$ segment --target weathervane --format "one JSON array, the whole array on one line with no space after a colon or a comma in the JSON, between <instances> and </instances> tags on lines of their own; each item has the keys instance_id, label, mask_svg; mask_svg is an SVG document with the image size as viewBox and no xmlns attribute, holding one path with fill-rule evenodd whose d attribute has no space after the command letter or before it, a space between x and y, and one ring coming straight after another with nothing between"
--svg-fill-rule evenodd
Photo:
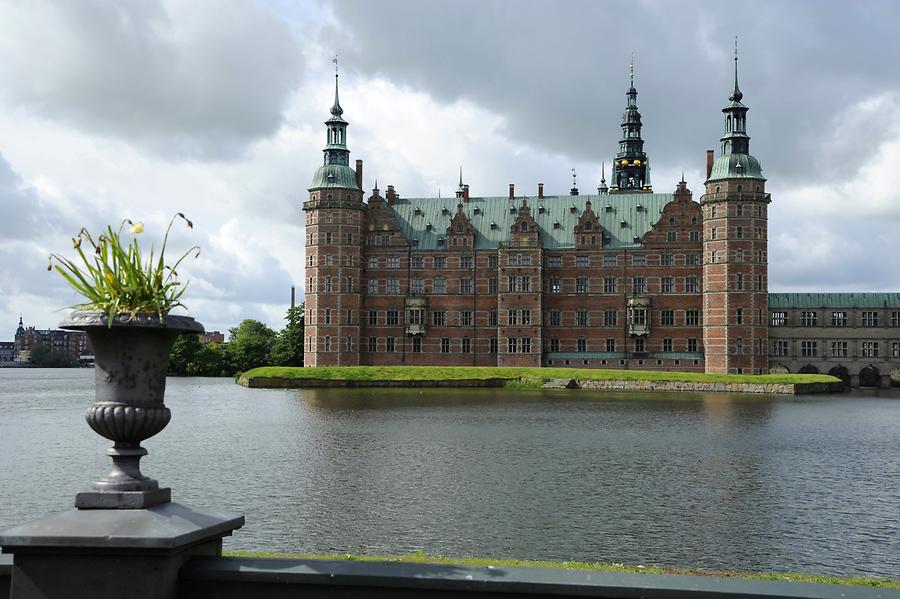
<instances>
[{"instance_id":1,"label":"weathervane","mask_svg":"<svg viewBox=\"0 0 900 599\"><path fill-rule=\"evenodd\" d=\"M631 56L631 60L629 65L630 77L631 85L633 88L634 72L634 54L632 51Z\"/></svg>"},{"instance_id":2,"label":"weathervane","mask_svg":"<svg viewBox=\"0 0 900 599\"><path fill-rule=\"evenodd\" d=\"M335 67L335 73L336 79L338 76L338 56L336 53L335 56L332 61L334 63Z\"/></svg>"},{"instance_id":3,"label":"weathervane","mask_svg":"<svg viewBox=\"0 0 900 599\"><path fill-rule=\"evenodd\" d=\"M576 180L577 176L575 168L572 168L571 171L572 171L573 181L573 187L576 187Z\"/></svg>"}]
</instances>

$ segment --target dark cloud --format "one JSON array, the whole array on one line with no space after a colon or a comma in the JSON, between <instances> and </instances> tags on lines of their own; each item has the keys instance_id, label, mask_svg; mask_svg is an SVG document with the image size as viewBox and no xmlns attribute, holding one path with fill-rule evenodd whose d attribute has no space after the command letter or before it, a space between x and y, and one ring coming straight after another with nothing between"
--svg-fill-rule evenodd
<instances>
[{"instance_id":1,"label":"dark cloud","mask_svg":"<svg viewBox=\"0 0 900 599\"><path fill-rule=\"evenodd\" d=\"M207 158L230 157L242 151L247 143L275 132L282 122L282 107L301 76L302 61L299 49L287 25L253 3L190 1L176 3L148 0L122 3L46 1L9 6L3 11L7 27L3 64L0 68L0 91L11 104L78 128L140 144L169 159L184 156Z\"/></svg>"},{"instance_id":2,"label":"dark cloud","mask_svg":"<svg viewBox=\"0 0 900 599\"><path fill-rule=\"evenodd\" d=\"M334 45L349 33L353 48L340 47L348 67L427 91L444 100L468 99L508 117L508 134L514 139L580 160L607 161L616 150L630 54L635 51L637 67L636 81L650 160L675 170L703 163L704 149L717 147L722 128L720 111L731 88L733 36L740 34L742 87L749 113L753 152L761 159L767 175L785 185L808 177L838 178L864 161L866 153L820 154L820 144L839 115L865 97L898 90L900 83L894 63L900 44L892 29L900 16L900 4L886 2L773 1L731 4L711 1L678 2L592 1L553 2L485 0L427 2L336 0L333 7L339 25L322 33L321 43ZM876 145L886 133L876 127L863 127L850 146Z\"/></svg>"}]
</instances>

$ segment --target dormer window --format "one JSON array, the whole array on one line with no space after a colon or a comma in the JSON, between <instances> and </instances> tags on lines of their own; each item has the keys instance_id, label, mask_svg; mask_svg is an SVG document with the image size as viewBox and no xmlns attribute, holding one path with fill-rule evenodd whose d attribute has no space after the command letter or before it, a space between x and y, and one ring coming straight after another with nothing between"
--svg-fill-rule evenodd
<instances>
[{"instance_id":1,"label":"dormer window","mask_svg":"<svg viewBox=\"0 0 900 599\"><path fill-rule=\"evenodd\" d=\"M638 236L634 236L633 238L633 242L635 243L639 243L640 242L640 238Z\"/></svg>"},{"instance_id":2,"label":"dormer window","mask_svg":"<svg viewBox=\"0 0 900 599\"><path fill-rule=\"evenodd\" d=\"M605 207L605 211L606 213L610 213L614 210L613 209L611 205L606 205Z\"/></svg>"},{"instance_id":3,"label":"dormer window","mask_svg":"<svg viewBox=\"0 0 900 599\"><path fill-rule=\"evenodd\" d=\"M415 238L411 240L411 243L413 246L417 246L419 242L419 240Z\"/></svg>"},{"instance_id":4,"label":"dormer window","mask_svg":"<svg viewBox=\"0 0 900 599\"><path fill-rule=\"evenodd\" d=\"M577 213L577 209L575 205L573 203L570 207L570 213L574 214Z\"/></svg>"},{"instance_id":5,"label":"dormer window","mask_svg":"<svg viewBox=\"0 0 900 599\"><path fill-rule=\"evenodd\" d=\"M480 207L475 207L473 211L475 215L479 215L482 212Z\"/></svg>"},{"instance_id":6,"label":"dormer window","mask_svg":"<svg viewBox=\"0 0 900 599\"><path fill-rule=\"evenodd\" d=\"M498 227L496 223L497 222L492 221L490 224L491 231L492 230L496 230Z\"/></svg>"},{"instance_id":7,"label":"dormer window","mask_svg":"<svg viewBox=\"0 0 900 599\"><path fill-rule=\"evenodd\" d=\"M668 224L671 226L674 226L676 222L674 217L670 217L668 220Z\"/></svg>"},{"instance_id":8,"label":"dormer window","mask_svg":"<svg viewBox=\"0 0 900 599\"><path fill-rule=\"evenodd\" d=\"M510 213L515 213L516 211L516 206L511 204L509 209Z\"/></svg>"},{"instance_id":9,"label":"dormer window","mask_svg":"<svg viewBox=\"0 0 900 599\"><path fill-rule=\"evenodd\" d=\"M449 212L447 208L445 206L441 211L442 215L448 215Z\"/></svg>"},{"instance_id":10,"label":"dormer window","mask_svg":"<svg viewBox=\"0 0 900 599\"><path fill-rule=\"evenodd\" d=\"M554 229L559 229L561 226L559 222L560 221L554 221L553 226Z\"/></svg>"},{"instance_id":11,"label":"dormer window","mask_svg":"<svg viewBox=\"0 0 900 599\"><path fill-rule=\"evenodd\" d=\"M432 232L433 227L431 223L427 223L425 229L430 232L431 230Z\"/></svg>"},{"instance_id":12,"label":"dormer window","mask_svg":"<svg viewBox=\"0 0 900 599\"><path fill-rule=\"evenodd\" d=\"M621 222L620 220L620 227L623 228L627 227L627 223L628 224L626 220L622 220Z\"/></svg>"},{"instance_id":13,"label":"dormer window","mask_svg":"<svg viewBox=\"0 0 900 599\"><path fill-rule=\"evenodd\" d=\"M422 214L422 212L420 208L419 207L415 207L414 210L414 215L416 215L418 216Z\"/></svg>"},{"instance_id":14,"label":"dormer window","mask_svg":"<svg viewBox=\"0 0 900 599\"><path fill-rule=\"evenodd\" d=\"M640 212L644 210L644 209L643 205L639 204L637 204L636 209L636 211Z\"/></svg>"},{"instance_id":15,"label":"dormer window","mask_svg":"<svg viewBox=\"0 0 900 599\"><path fill-rule=\"evenodd\" d=\"M545 207L542 205L540 205L538 210L540 215L545 213Z\"/></svg>"},{"instance_id":16,"label":"dormer window","mask_svg":"<svg viewBox=\"0 0 900 599\"><path fill-rule=\"evenodd\" d=\"M438 246L443 246L444 244L444 238L438 238L437 243Z\"/></svg>"}]
</instances>

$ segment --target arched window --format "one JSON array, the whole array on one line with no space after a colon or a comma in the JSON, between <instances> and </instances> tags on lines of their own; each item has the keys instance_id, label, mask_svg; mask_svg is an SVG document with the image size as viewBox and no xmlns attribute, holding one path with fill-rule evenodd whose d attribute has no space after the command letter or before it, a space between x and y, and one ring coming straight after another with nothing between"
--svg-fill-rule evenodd
<instances>
[{"instance_id":1,"label":"arched window","mask_svg":"<svg viewBox=\"0 0 900 599\"><path fill-rule=\"evenodd\" d=\"M670 217L668 220L668 223L670 226L675 225L675 221L676 222L674 217Z\"/></svg>"},{"instance_id":2,"label":"arched window","mask_svg":"<svg viewBox=\"0 0 900 599\"><path fill-rule=\"evenodd\" d=\"M524 232L528 232L529 228L528 223L526 222L522 222L520 226L520 231L524 233Z\"/></svg>"},{"instance_id":3,"label":"arched window","mask_svg":"<svg viewBox=\"0 0 900 599\"><path fill-rule=\"evenodd\" d=\"M587 231L591 231L593 229L591 221L586 221L584 225L584 229Z\"/></svg>"},{"instance_id":4,"label":"arched window","mask_svg":"<svg viewBox=\"0 0 900 599\"><path fill-rule=\"evenodd\" d=\"M742 191L742 186L740 185L737 186L737 191L740 192Z\"/></svg>"}]
</instances>

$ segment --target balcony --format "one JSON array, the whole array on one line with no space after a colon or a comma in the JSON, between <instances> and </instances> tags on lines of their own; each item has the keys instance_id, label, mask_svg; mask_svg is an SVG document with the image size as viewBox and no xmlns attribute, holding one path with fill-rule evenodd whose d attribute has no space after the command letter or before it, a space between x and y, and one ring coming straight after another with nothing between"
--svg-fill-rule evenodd
<instances>
[{"instance_id":1,"label":"balcony","mask_svg":"<svg viewBox=\"0 0 900 599\"><path fill-rule=\"evenodd\" d=\"M629 336L648 336L650 332L650 307L651 301L649 296L633 296L628 299L627 311Z\"/></svg>"}]
</instances>

